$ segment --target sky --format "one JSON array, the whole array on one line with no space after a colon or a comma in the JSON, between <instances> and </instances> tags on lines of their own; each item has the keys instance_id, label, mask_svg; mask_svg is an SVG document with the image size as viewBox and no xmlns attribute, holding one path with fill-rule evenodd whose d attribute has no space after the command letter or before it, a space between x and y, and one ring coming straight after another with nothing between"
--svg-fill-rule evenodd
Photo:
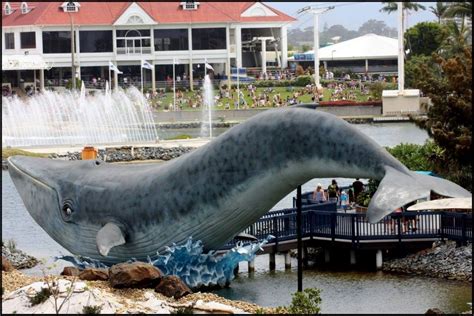
<instances>
[{"instance_id":1,"label":"sky","mask_svg":"<svg viewBox=\"0 0 474 316\"><path fill-rule=\"evenodd\" d=\"M266 4L291 16L297 17L296 11L302 7L314 5L318 7L335 6L335 8L320 15L319 19L321 29L326 22L329 27L338 24L343 25L346 29L353 30L357 30L366 21L372 19L384 21L389 27L397 27L397 12L389 14L379 11L383 6L381 2L265 2ZM410 27L420 22L427 21L437 21L436 17L429 9L430 6L435 6L436 2L419 2L426 7L426 10L416 12L411 11L407 18L407 27ZM313 19L311 14L306 13L290 25L290 28L298 27L303 29L313 25Z\"/></svg>"}]
</instances>

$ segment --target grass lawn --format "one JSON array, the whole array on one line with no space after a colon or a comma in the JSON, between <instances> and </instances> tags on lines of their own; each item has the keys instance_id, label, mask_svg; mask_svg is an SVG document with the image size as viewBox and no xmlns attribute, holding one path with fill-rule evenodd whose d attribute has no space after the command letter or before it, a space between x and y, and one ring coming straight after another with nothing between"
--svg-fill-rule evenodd
<instances>
[{"instance_id":1,"label":"grass lawn","mask_svg":"<svg viewBox=\"0 0 474 316\"><path fill-rule=\"evenodd\" d=\"M288 97L292 97L294 91L303 91L304 88L300 87L273 87L271 93L269 93L270 100L273 100L273 96L279 92L281 97L284 101ZM234 98L223 98L216 102L213 109L224 109L227 102L229 103L231 109L235 109L234 104L234 100L237 101L237 93L234 93ZM165 105L167 106L173 103L173 93L169 92L165 93L165 97L160 99L161 103L161 107L157 108L159 110L163 110ZM184 92L185 99L196 99L200 91L195 90L194 92ZM323 101L329 101L332 93L335 90L325 88L323 94ZM360 90L354 90L358 102L367 101L368 95L361 95ZM308 94L305 94L298 97L298 101L302 101L304 103L310 103L312 95ZM247 89L243 90L244 98L249 106L252 104L251 98L248 94ZM190 104L185 103L182 110L191 110L200 111L200 108L193 108L188 105ZM265 90L270 88L257 88L256 92L257 96ZM214 90L214 95L218 95L218 90ZM154 105L157 103L153 100L151 103ZM266 107L257 107L261 109ZM179 103L177 97L177 105Z\"/></svg>"},{"instance_id":2,"label":"grass lawn","mask_svg":"<svg viewBox=\"0 0 474 316\"><path fill-rule=\"evenodd\" d=\"M26 150L16 149L2 148L2 160L4 160L11 156L18 155L28 156L33 157L41 157L46 158L51 154L47 153L36 153L25 151Z\"/></svg>"}]
</instances>

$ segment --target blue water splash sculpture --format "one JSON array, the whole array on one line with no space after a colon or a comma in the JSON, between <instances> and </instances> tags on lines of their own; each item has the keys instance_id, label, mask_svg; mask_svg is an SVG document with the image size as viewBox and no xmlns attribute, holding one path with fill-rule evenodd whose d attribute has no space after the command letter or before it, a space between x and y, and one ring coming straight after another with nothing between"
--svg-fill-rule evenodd
<instances>
[{"instance_id":1,"label":"blue water splash sculpture","mask_svg":"<svg viewBox=\"0 0 474 316\"><path fill-rule=\"evenodd\" d=\"M166 248L165 253L161 255L157 252L156 259L148 258L148 262L161 270L166 275L177 275L192 289L215 286L224 286L230 283L234 277L234 270L238 265L240 261L250 261L254 259L258 250L275 236L270 235L261 242L245 244L240 242L233 248L222 255L217 255L214 250L207 253L203 253L203 245L201 240L193 241L192 237L189 237L185 244L179 245L174 244L170 247ZM81 256L63 256L55 257L55 260L64 260L70 262L75 266L81 269L90 268L107 268L107 265L97 260ZM133 258L127 262L133 262L138 261Z\"/></svg>"}]
</instances>

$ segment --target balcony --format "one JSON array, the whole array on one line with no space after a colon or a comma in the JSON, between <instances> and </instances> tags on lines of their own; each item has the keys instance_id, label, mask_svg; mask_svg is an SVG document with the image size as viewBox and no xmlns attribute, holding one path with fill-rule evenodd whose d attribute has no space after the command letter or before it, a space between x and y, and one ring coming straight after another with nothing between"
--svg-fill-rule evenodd
<instances>
[{"instance_id":1,"label":"balcony","mask_svg":"<svg viewBox=\"0 0 474 316\"><path fill-rule=\"evenodd\" d=\"M150 54L153 52L152 51L151 47L117 47L117 54L120 55L137 55Z\"/></svg>"}]
</instances>

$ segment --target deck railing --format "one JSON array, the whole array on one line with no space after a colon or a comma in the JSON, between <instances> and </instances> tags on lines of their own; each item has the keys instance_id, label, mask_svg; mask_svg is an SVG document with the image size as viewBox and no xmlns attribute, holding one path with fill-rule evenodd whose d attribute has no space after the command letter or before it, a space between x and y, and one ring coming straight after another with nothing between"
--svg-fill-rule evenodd
<instances>
[{"instance_id":1,"label":"deck railing","mask_svg":"<svg viewBox=\"0 0 474 316\"><path fill-rule=\"evenodd\" d=\"M365 213L345 213L335 212L335 203L325 203L325 205L310 205L302 208L302 237L325 237L334 240L349 240L354 243L370 240L392 240L397 241L436 238L455 240L463 245L472 240L472 214L447 212L406 212L387 215L383 220L373 224L369 223ZM262 240L270 234L276 237L271 242L277 244L279 242L296 239L296 208L291 208L266 214L260 219L243 231ZM236 240L231 240L223 249L235 246Z\"/></svg>"}]
</instances>

